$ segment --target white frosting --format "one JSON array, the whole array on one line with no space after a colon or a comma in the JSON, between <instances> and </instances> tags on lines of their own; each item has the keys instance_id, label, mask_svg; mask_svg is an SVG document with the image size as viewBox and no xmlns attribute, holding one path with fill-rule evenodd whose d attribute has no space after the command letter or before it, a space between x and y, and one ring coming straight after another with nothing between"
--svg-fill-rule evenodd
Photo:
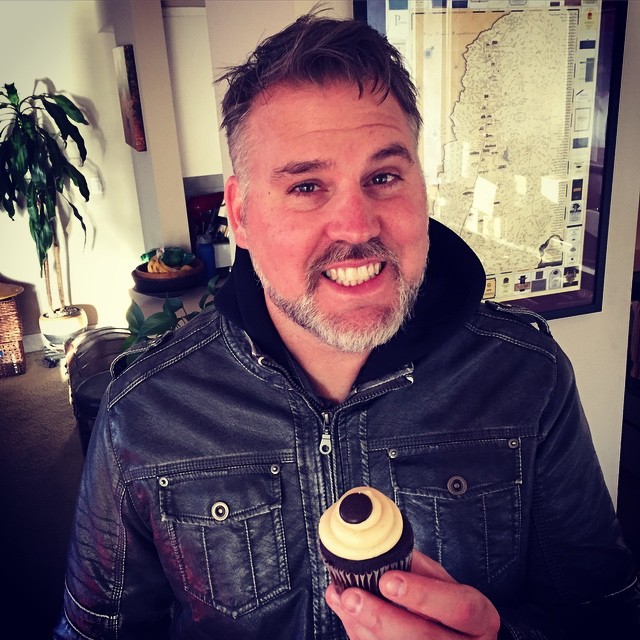
<instances>
[{"instance_id":1,"label":"white frosting","mask_svg":"<svg viewBox=\"0 0 640 640\"><path fill-rule=\"evenodd\" d=\"M388 551L397 543L401 536L403 527L402 516L398 508L393 501L377 490L370 487L356 487L348 491L322 515L319 525L319 532L320 538L325 547L332 553L343 558L351 560L363 560L376 557ZM353 493L361 493L367 495L372 503L372 512L365 521L354 524L345 522L340 516L339 510L341 502L348 495Z\"/></svg>"}]
</instances>

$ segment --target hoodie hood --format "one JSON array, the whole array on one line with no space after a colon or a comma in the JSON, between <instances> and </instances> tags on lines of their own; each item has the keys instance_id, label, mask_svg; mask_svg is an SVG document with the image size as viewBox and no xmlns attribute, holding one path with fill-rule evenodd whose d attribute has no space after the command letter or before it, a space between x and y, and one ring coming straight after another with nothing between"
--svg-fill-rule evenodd
<instances>
[{"instance_id":1,"label":"hoodie hood","mask_svg":"<svg viewBox=\"0 0 640 640\"><path fill-rule=\"evenodd\" d=\"M473 251L458 235L432 218L429 223L430 244L425 278L422 285L411 317L392 339L373 350L358 377L356 384L380 377L422 357L453 334L476 310L485 290L485 274L481 263ZM215 305L221 315L240 326L265 353L287 368L290 356L268 313L261 284L255 273L248 251L237 247L233 268L227 280L215 298Z\"/></svg>"}]
</instances>

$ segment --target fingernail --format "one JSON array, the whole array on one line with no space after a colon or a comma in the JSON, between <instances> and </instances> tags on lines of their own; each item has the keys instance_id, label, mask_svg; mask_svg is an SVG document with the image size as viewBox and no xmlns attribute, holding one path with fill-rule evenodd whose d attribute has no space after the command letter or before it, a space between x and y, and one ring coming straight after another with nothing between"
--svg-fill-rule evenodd
<instances>
[{"instance_id":1,"label":"fingernail","mask_svg":"<svg viewBox=\"0 0 640 640\"><path fill-rule=\"evenodd\" d=\"M356 592L348 592L342 599L342 605L344 609L348 612L352 614L356 614L360 611L362 604L362 599L360 595Z\"/></svg>"},{"instance_id":2,"label":"fingernail","mask_svg":"<svg viewBox=\"0 0 640 640\"><path fill-rule=\"evenodd\" d=\"M391 576L386 579L381 585L385 593L390 596L400 596L404 593L405 589L405 584L404 580L400 577L396 576Z\"/></svg>"}]
</instances>

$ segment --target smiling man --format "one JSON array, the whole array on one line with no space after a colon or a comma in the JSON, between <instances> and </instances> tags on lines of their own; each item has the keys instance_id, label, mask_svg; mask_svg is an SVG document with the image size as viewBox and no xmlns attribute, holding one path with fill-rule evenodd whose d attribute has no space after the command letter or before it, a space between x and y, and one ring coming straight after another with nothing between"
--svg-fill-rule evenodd
<instances>
[{"instance_id":1,"label":"smiling man","mask_svg":"<svg viewBox=\"0 0 640 640\"><path fill-rule=\"evenodd\" d=\"M247 155L240 177L233 176L227 184L226 201L237 244L250 252L253 266L264 287L268 312L289 350L304 367L322 396L338 401L344 400L370 351L393 337L411 312L423 278L428 244L425 188L417 155L415 130L393 95L381 101L380 88L365 85L362 96L354 83L334 82L322 86L281 84L265 90L250 109L243 134L243 145L261 152Z\"/></svg>"},{"instance_id":2,"label":"smiling man","mask_svg":"<svg viewBox=\"0 0 640 640\"><path fill-rule=\"evenodd\" d=\"M396 49L366 24L325 18L307 14L261 44L245 63L227 71L223 116L235 175L227 181L225 197L238 248L230 277L216 297L216 308L155 343L108 388L89 448L70 547L64 608L56 638L95 639L456 640L636 640L640 635L638 586L600 471L569 364L542 319L522 310L483 304L484 273L478 259L456 234L428 218L424 182L416 151L421 121L412 84ZM416 546L411 572L390 571L379 580L383 599L355 588L337 594L320 558L317 530L321 514L349 487L371 485L396 501L412 523Z\"/></svg>"}]
</instances>

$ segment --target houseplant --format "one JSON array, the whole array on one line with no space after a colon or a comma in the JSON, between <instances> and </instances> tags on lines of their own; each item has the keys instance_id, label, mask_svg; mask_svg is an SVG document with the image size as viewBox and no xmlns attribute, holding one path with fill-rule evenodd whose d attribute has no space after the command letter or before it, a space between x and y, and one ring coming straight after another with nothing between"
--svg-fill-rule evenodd
<instances>
[{"instance_id":1,"label":"houseplant","mask_svg":"<svg viewBox=\"0 0 640 640\"><path fill-rule=\"evenodd\" d=\"M0 91L0 206L13 220L17 211L27 209L30 233L34 241L41 272L45 279L48 309L40 318L40 329L47 339L56 346L72 335L86 328L86 315L82 309L72 306L66 296L60 257L61 229L61 217L71 211L86 235L86 228L83 218L71 199L76 189L87 202L90 194L84 175L68 160L66 153L69 138L74 142L81 162L86 159L87 153L84 140L76 124L88 124L79 108L64 95L46 92L20 97L14 84L5 84ZM52 280L56 283L57 301L52 292Z\"/></svg>"},{"instance_id":2,"label":"houseplant","mask_svg":"<svg viewBox=\"0 0 640 640\"><path fill-rule=\"evenodd\" d=\"M131 348L132 354L130 361L136 358L137 345L145 346L148 341L158 337L183 325L203 311L214 304L214 297L219 287L218 276L214 275L207 284L207 290L198 302L199 311L187 312L181 299L176 297L169 297L165 299L162 310L145 317L143 311L137 303L133 300L127 311L126 318L130 335L123 343L123 351Z\"/></svg>"}]
</instances>

